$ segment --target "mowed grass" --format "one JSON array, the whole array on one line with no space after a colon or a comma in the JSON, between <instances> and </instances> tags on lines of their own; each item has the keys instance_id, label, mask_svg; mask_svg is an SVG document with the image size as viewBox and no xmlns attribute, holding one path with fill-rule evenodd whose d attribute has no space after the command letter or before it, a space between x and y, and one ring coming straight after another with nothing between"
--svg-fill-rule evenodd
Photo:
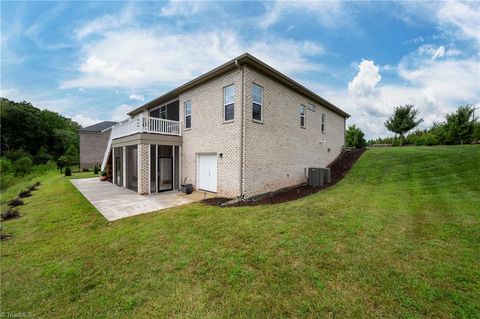
<instances>
[{"instance_id":1,"label":"mowed grass","mask_svg":"<svg viewBox=\"0 0 480 319\"><path fill-rule=\"evenodd\" d=\"M1 312L22 312L45 318L308 318L326 317L347 318L478 318L480 313L480 146L451 147L416 147L373 149L366 152L344 180L328 190L288 203L258 207L216 208L198 203L108 223L63 176L48 176L22 209L23 218L4 223L4 230L14 236L1 244Z\"/></svg>"}]
</instances>

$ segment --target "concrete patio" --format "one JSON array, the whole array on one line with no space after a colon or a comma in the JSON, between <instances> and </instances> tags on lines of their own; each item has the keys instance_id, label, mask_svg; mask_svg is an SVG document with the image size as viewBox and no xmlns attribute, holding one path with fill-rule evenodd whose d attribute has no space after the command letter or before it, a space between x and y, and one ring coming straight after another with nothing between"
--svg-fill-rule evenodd
<instances>
[{"instance_id":1,"label":"concrete patio","mask_svg":"<svg viewBox=\"0 0 480 319\"><path fill-rule=\"evenodd\" d=\"M160 210L201 200L205 197L203 193L195 193L188 195L179 192L175 190L157 194L145 195L140 195L130 190L116 186L111 183L101 181L97 178L72 179L71 182L97 209L107 220L111 221L123 218Z\"/></svg>"}]
</instances>

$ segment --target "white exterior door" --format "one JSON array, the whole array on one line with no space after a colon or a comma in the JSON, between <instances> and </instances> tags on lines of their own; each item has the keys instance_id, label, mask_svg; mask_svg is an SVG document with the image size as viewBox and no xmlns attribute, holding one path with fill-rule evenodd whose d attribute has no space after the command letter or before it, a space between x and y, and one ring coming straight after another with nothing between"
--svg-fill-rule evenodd
<instances>
[{"instance_id":1,"label":"white exterior door","mask_svg":"<svg viewBox=\"0 0 480 319\"><path fill-rule=\"evenodd\" d=\"M213 192L217 192L217 154L198 154L198 189Z\"/></svg>"}]
</instances>

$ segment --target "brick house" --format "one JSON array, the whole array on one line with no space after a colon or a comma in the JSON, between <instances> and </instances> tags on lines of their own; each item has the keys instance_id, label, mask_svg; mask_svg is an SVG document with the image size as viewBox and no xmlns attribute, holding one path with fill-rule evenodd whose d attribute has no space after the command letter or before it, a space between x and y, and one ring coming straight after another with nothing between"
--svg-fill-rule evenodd
<instances>
[{"instance_id":1,"label":"brick house","mask_svg":"<svg viewBox=\"0 0 480 319\"><path fill-rule=\"evenodd\" d=\"M145 194L177 189L184 183L190 183L197 189L212 192L225 197L249 196L307 182L307 167L324 167L338 156L343 149L345 136L345 122L348 114L303 86L249 54L246 53L137 108L129 113L129 118L112 127L101 169L111 165L114 184Z\"/></svg>"},{"instance_id":2,"label":"brick house","mask_svg":"<svg viewBox=\"0 0 480 319\"><path fill-rule=\"evenodd\" d=\"M118 122L105 121L83 128L79 128L80 146L80 169L91 169L96 165L100 166L102 162L107 144L109 140L111 128Z\"/></svg>"}]
</instances>

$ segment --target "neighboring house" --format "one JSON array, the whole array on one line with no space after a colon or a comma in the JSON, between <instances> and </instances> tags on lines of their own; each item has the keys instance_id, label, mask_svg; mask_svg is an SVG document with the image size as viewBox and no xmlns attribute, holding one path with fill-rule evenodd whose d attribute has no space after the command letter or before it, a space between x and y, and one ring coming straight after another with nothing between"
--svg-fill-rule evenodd
<instances>
[{"instance_id":1,"label":"neighboring house","mask_svg":"<svg viewBox=\"0 0 480 319\"><path fill-rule=\"evenodd\" d=\"M80 142L80 165L81 169L88 169L93 167L96 165L100 166L102 162L110 135L110 131L113 125L117 124L117 122L108 121L104 121L84 128L79 128Z\"/></svg>"},{"instance_id":2,"label":"neighboring house","mask_svg":"<svg viewBox=\"0 0 480 319\"><path fill-rule=\"evenodd\" d=\"M184 183L191 183L197 189L212 192L225 197L249 196L307 182L307 167L324 167L341 153L344 144L346 119L348 114L303 86L249 54L246 53L153 100L130 112L130 118L113 126L110 141L113 157L109 145L101 167L113 166L113 180L116 185L129 188L141 194L177 189Z\"/></svg>"}]
</instances>

